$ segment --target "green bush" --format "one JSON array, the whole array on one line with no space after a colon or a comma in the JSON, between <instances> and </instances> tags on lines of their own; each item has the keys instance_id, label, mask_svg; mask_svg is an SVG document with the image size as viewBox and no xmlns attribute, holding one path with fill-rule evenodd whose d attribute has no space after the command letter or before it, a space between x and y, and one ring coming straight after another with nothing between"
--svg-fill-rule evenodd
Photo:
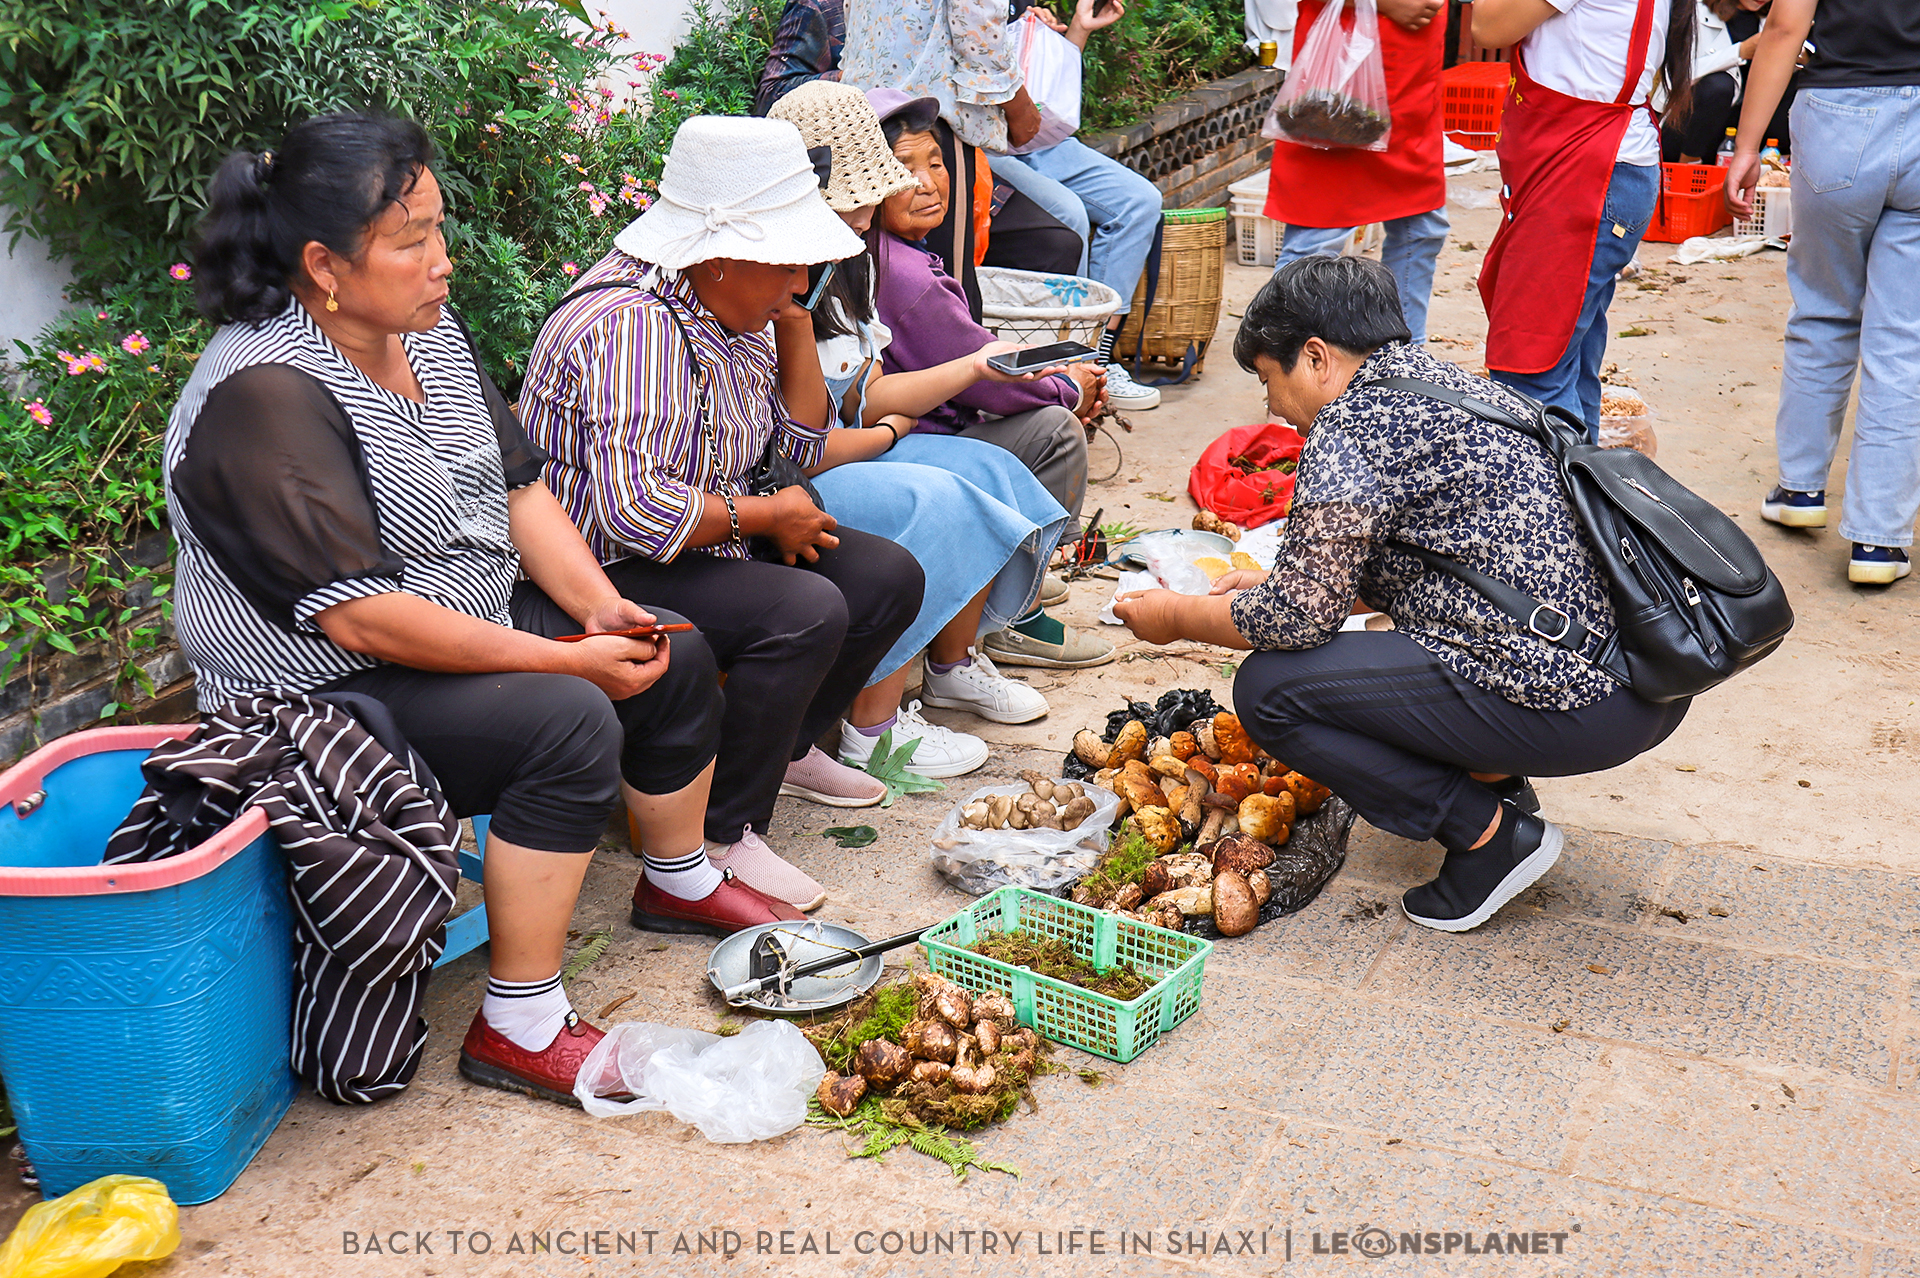
<instances>
[{"instance_id":1,"label":"green bush","mask_svg":"<svg viewBox=\"0 0 1920 1278\"><path fill-rule=\"evenodd\" d=\"M1090 37L1084 59L1082 136L1130 126L1161 105L1203 83L1244 70L1252 61L1245 48L1244 0L1129 0L1124 18ZM1063 20L1071 18L1073 6L1065 0L1053 0Z\"/></svg>"},{"instance_id":2,"label":"green bush","mask_svg":"<svg viewBox=\"0 0 1920 1278\"><path fill-rule=\"evenodd\" d=\"M775 17L763 5L702 9L680 56L652 55L651 97L629 110L598 83L615 65L612 28L589 26L555 8L510 0L179 0L101 0L82 8L0 0L0 198L17 210L6 229L44 238L75 270L70 296L80 304L18 353L25 393L0 415L0 672L22 657L30 634L57 648L110 639L129 658L155 636L123 629L143 604L166 595L169 572L128 565L119 552L145 529L165 527L159 452L166 416L211 330L193 311L184 269L206 179L229 149L265 147L297 119L337 109L386 109L419 118L437 142L449 205L453 300L474 329L488 367L511 393L544 311L650 197L673 129L696 111L736 111L751 95ZM49 596L38 566L61 556L73 561L66 594Z\"/></svg>"}]
</instances>

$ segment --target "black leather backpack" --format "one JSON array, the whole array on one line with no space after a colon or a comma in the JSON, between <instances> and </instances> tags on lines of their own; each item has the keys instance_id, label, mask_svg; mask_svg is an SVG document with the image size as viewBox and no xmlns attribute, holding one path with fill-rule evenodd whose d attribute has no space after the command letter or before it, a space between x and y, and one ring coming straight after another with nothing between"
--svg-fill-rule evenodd
<instances>
[{"instance_id":1,"label":"black leather backpack","mask_svg":"<svg viewBox=\"0 0 1920 1278\"><path fill-rule=\"evenodd\" d=\"M1390 377L1366 383L1373 387L1406 391L1446 402L1487 421L1526 433L1539 441L1555 464L1568 499L1608 586L1618 628L1592 648L1593 636L1564 612L1449 557L1398 540L1389 544L1466 583L1539 637L1581 653L1592 651L1591 663L1647 701L1668 702L1706 691L1777 649L1795 620L1784 590L1751 540L1727 515L1673 479L1648 457L1627 447L1603 449L1589 442L1585 426L1563 410L1534 404L1534 417L1528 421L1491 402L1421 379Z\"/></svg>"}]
</instances>

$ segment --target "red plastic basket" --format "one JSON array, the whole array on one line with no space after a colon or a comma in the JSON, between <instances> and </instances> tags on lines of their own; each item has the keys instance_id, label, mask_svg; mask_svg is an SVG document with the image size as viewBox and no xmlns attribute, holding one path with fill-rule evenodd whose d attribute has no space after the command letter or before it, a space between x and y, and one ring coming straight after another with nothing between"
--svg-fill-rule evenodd
<instances>
[{"instance_id":1,"label":"red plastic basket","mask_svg":"<svg viewBox=\"0 0 1920 1278\"><path fill-rule=\"evenodd\" d=\"M1477 150L1492 149L1497 139L1512 68L1507 62L1476 62L1459 63L1443 72L1443 100L1444 128L1448 136L1458 144Z\"/></svg>"},{"instance_id":2,"label":"red plastic basket","mask_svg":"<svg viewBox=\"0 0 1920 1278\"><path fill-rule=\"evenodd\" d=\"M1732 223L1732 216L1726 204L1724 188L1726 169L1719 165L1662 164L1661 190L1654 213L1644 237L1648 242L1677 243L1696 236L1706 236Z\"/></svg>"}]
</instances>

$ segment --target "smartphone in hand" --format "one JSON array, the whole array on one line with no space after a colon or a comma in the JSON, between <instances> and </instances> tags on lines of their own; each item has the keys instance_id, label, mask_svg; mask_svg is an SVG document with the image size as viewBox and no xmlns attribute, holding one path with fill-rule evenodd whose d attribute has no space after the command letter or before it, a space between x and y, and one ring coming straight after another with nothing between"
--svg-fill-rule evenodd
<instances>
[{"instance_id":1,"label":"smartphone in hand","mask_svg":"<svg viewBox=\"0 0 1920 1278\"><path fill-rule=\"evenodd\" d=\"M595 637L618 637L649 640L656 640L667 634L692 631L695 627L692 622L680 623L652 623L617 632L603 632L598 635L578 634L557 637L556 642L578 642Z\"/></svg>"},{"instance_id":2,"label":"smartphone in hand","mask_svg":"<svg viewBox=\"0 0 1920 1278\"><path fill-rule=\"evenodd\" d=\"M1002 352L989 357L987 362L990 367L1009 375L1018 375L1060 366L1079 361L1096 354L1094 349L1078 342L1064 341L1049 345Z\"/></svg>"}]
</instances>

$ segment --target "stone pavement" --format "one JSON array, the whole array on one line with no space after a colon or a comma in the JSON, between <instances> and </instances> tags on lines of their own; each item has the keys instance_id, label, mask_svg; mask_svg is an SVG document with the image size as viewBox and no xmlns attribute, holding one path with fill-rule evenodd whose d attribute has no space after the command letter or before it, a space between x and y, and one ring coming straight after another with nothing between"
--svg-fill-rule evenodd
<instances>
[{"instance_id":1,"label":"stone pavement","mask_svg":"<svg viewBox=\"0 0 1920 1278\"><path fill-rule=\"evenodd\" d=\"M304 1097L230 1193L182 1215L184 1246L145 1275L1038 1274L1493 1273L1535 1275L1920 1275L1920 880L1911 678L1920 641L1903 586L1878 595L1844 586L1838 540L1765 531L1756 534L1792 589L1802 623L1780 655L1703 700L1673 739L1644 759L1603 775L1542 784L1548 815L1570 826L1568 852L1550 876L1477 933L1450 937L1407 926L1396 896L1432 873L1439 851L1357 828L1346 869L1306 912L1215 946L1199 1013L1127 1067L1061 1051L1063 1062L1101 1071L1097 1087L1067 1073L1038 1081L1039 1108L979 1138L985 1155L1022 1171L955 1180L936 1162L899 1150L882 1164L847 1159L838 1135L805 1129L766 1144L716 1147L663 1114L605 1121L461 1083L454 1069L458 1040L484 985L482 955L451 964L433 990L427 1060L407 1094L367 1110L344 1110ZM1784 298L1778 254L1747 261L1665 274L1616 302L1615 318L1655 329L1657 345L1620 341L1661 416L1662 463L1748 521L1771 461L1766 443ZM1039 723L992 731L996 759L977 777L854 819L878 826L878 843L844 853L816 835L849 817L783 800L772 841L830 887L826 915L878 936L942 918L966 902L926 867L925 836L958 792L1049 761L1121 699L1190 685L1228 694L1228 653L1128 647L1115 665L1064 677L1033 671L1054 712ZM705 942L635 933L624 918L637 863L613 842L595 858L576 926L612 928L615 945L571 987L581 1010L711 1029L722 1010L703 984ZM1219 346L1201 382L1175 390L1122 441L1127 463L1089 502L1146 526L1186 522L1185 467L1218 430L1261 417L1257 390ZM1451 357L1476 365L1478 310L1469 286L1493 214L1457 208L1434 317ZM1230 270L1230 312L1264 273ZM1082 585L1066 611L1087 624L1101 600ZM27 1200L0 1188L0 1229Z\"/></svg>"}]
</instances>

